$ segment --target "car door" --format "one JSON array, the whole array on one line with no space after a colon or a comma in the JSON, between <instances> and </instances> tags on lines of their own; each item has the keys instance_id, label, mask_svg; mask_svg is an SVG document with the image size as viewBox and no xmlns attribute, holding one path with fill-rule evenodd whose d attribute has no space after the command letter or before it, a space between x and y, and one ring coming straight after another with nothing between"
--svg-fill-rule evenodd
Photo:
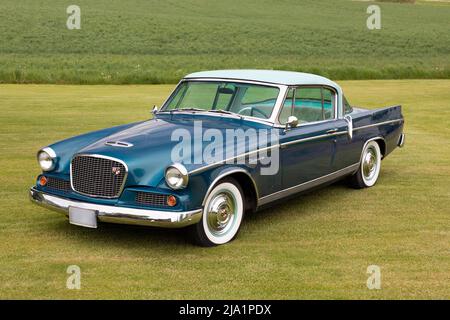
<instances>
[{"instance_id":1,"label":"car door","mask_svg":"<svg viewBox=\"0 0 450 320\"><path fill-rule=\"evenodd\" d=\"M298 119L298 125L283 131L280 137L281 153L282 188L286 189L301 185L318 178L330 174L333 170L333 160L335 149L335 140L338 133L336 126L336 92L328 88L317 86L304 86L290 89L285 100L279 119L281 124L286 123L288 116L293 115Z\"/></svg>"}]
</instances>

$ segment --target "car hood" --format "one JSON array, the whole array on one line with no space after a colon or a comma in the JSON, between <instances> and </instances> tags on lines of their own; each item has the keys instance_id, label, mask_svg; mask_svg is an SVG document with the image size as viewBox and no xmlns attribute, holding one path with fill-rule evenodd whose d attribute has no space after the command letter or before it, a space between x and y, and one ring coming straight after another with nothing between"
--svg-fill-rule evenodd
<instances>
[{"instance_id":1,"label":"car hood","mask_svg":"<svg viewBox=\"0 0 450 320\"><path fill-rule=\"evenodd\" d=\"M165 114L151 120L133 125L103 137L78 150L77 154L101 155L119 159L125 162L128 168L127 186L140 185L157 186L163 181L165 169L173 163L171 154L173 149L180 141L172 137L189 133L196 144L209 144L209 141L204 142L202 138L194 134L198 131L200 119L202 129L213 129L220 130L224 137L227 129L245 129L271 128L271 126L232 117L189 115L169 115ZM192 164L188 158L181 161L189 171L202 166L202 164ZM130 145L129 147L111 146L106 142L124 142ZM192 153L202 152L203 148L193 148ZM254 149L256 146L247 145L246 148Z\"/></svg>"}]
</instances>

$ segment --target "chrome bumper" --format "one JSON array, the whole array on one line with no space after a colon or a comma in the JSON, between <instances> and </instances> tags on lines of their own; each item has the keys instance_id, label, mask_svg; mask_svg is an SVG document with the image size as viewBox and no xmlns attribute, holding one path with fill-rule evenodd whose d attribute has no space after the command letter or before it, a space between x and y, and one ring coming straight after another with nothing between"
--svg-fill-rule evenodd
<instances>
[{"instance_id":1,"label":"chrome bumper","mask_svg":"<svg viewBox=\"0 0 450 320\"><path fill-rule=\"evenodd\" d=\"M397 144L400 148L404 146L405 140L405 135L403 132L400 136Z\"/></svg>"},{"instance_id":2,"label":"chrome bumper","mask_svg":"<svg viewBox=\"0 0 450 320\"><path fill-rule=\"evenodd\" d=\"M37 190L32 186L29 193L31 201L37 204L68 215L69 207L74 207L91 210L95 211L99 221L114 223L152 226L168 228L178 228L197 223L202 218L202 209L182 212L150 210L111 206L107 205L101 205L68 199L53 195Z\"/></svg>"}]
</instances>

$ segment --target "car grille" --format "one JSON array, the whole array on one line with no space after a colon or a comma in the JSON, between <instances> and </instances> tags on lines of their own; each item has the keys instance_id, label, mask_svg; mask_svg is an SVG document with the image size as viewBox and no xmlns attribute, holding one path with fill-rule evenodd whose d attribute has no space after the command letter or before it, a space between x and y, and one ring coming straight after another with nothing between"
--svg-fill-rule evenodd
<instances>
[{"instance_id":1,"label":"car grille","mask_svg":"<svg viewBox=\"0 0 450 320\"><path fill-rule=\"evenodd\" d=\"M79 155L72 158L71 171L72 186L75 191L86 195L95 197L112 198L119 197L123 187L127 174L127 170L124 164L113 159L96 156Z\"/></svg>"},{"instance_id":2,"label":"car grille","mask_svg":"<svg viewBox=\"0 0 450 320\"><path fill-rule=\"evenodd\" d=\"M143 205L154 206L167 206L167 196L162 194L151 193L147 192L137 192L136 195L136 202Z\"/></svg>"},{"instance_id":3,"label":"car grille","mask_svg":"<svg viewBox=\"0 0 450 320\"><path fill-rule=\"evenodd\" d=\"M51 177L47 177L47 183L45 186L48 188L61 191L67 192L71 190L70 181L65 180L57 178Z\"/></svg>"}]
</instances>

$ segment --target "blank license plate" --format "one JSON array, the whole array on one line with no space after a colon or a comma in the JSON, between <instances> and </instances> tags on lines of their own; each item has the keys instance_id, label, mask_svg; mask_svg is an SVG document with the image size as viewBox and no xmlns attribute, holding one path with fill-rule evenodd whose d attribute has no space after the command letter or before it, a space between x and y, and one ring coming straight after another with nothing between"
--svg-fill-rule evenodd
<instances>
[{"instance_id":1,"label":"blank license plate","mask_svg":"<svg viewBox=\"0 0 450 320\"><path fill-rule=\"evenodd\" d=\"M72 224L85 227L92 228L97 228L97 219L96 212L93 210L84 209L75 207L69 207L69 222Z\"/></svg>"}]
</instances>

